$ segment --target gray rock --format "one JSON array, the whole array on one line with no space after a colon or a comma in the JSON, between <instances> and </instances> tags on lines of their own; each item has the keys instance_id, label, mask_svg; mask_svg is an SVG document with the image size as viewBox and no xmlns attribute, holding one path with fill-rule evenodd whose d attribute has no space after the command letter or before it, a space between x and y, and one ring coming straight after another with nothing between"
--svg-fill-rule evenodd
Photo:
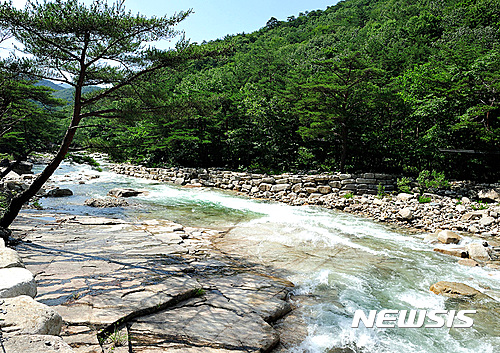
<instances>
[{"instance_id":1,"label":"gray rock","mask_svg":"<svg viewBox=\"0 0 500 353\"><path fill-rule=\"evenodd\" d=\"M139 195L145 193L142 191L129 188L115 188L111 190L110 190L107 195L109 196L120 197L131 197Z\"/></svg>"},{"instance_id":2,"label":"gray rock","mask_svg":"<svg viewBox=\"0 0 500 353\"><path fill-rule=\"evenodd\" d=\"M273 192L277 192L284 191L290 189L291 185L289 184L276 184L272 186L270 191Z\"/></svg>"},{"instance_id":3,"label":"gray rock","mask_svg":"<svg viewBox=\"0 0 500 353\"><path fill-rule=\"evenodd\" d=\"M114 198L93 198L85 200L84 205L92 207L104 208L111 207L124 207L129 205L128 202L120 198L112 197Z\"/></svg>"},{"instance_id":4,"label":"gray rock","mask_svg":"<svg viewBox=\"0 0 500 353\"><path fill-rule=\"evenodd\" d=\"M50 190L44 195L47 197L61 197L72 196L73 194L73 192L69 189L64 189L57 188Z\"/></svg>"},{"instance_id":5,"label":"gray rock","mask_svg":"<svg viewBox=\"0 0 500 353\"><path fill-rule=\"evenodd\" d=\"M484 226L488 226L494 223L495 221L496 220L492 217L482 217L479 222L480 224Z\"/></svg>"},{"instance_id":6,"label":"gray rock","mask_svg":"<svg viewBox=\"0 0 500 353\"><path fill-rule=\"evenodd\" d=\"M414 195L412 194L404 193L400 193L397 195L397 199L403 201L408 201L414 197Z\"/></svg>"},{"instance_id":7,"label":"gray rock","mask_svg":"<svg viewBox=\"0 0 500 353\"><path fill-rule=\"evenodd\" d=\"M18 165L13 168L13 171L18 174L20 175L25 174L32 174L32 170L33 164L25 161L21 161Z\"/></svg>"},{"instance_id":8,"label":"gray rock","mask_svg":"<svg viewBox=\"0 0 500 353\"><path fill-rule=\"evenodd\" d=\"M22 335L9 338L9 339L4 342L5 351L9 353L50 353L54 352L61 353L75 353L67 343L65 343L61 337L46 335Z\"/></svg>"},{"instance_id":9,"label":"gray rock","mask_svg":"<svg viewBox=\"0 0 500 353\"><path fill-rule=\"evenodd\" d=\"M23 268L25 267L22 260L19 255L15 250L9 248L1 247L0 245L0 269L4 268L19 267Z\"/></svg>"},{"instance_id":10,"label":"gray rock","mask_svg":"<svg viewBox=\"0 0 500 353\"><path fill-rule=\"evenodd\" d=\"M449 230L444 230L440 232L439 231L437 238L441 243L446 244L457 244L460 242L461 238L459 235Z\"/></svg>"},{"instance_id":11,"label":"gray rock","mask_svg":"<svg viewBox=\"0 0 500 353\"><path fill-rule=\"evenodd\" d=\"M402 208L404 209L399 210L399 217L404 220L411 220L413 217L413 213L411 209L407 208Z\"/></svg>"},{"instance_id":12,"label":"gray rock","mask_svg":"<svg viewBox=\"0 0 500 353\"><path fill-rule=\"evenodd\" d=\"M189 346L196 346L200 347L207 346L218 347L231 350L254 352L267 352L278 343L279 337L269 324L256 314L243 315L232 310L200 304L191 305L166 311L152 315L144 316L131 323L130 332L133 347L138 347L146 345L164 349L168 352L172 341L181 342Z\"/></svg>"},{"instance_id":13,"label":"gray rock","mask_svg":"<svg viewBox=\"0 0 500 353\"><path fill-rule=\"evenodd\" d=\"M320 185L319 187L318 185L318 191L322 194L327 194L331 192L332 190L333 189L329 186L324 185Z\"/></svg>"},{"instance_id":14,"label":"gray rock","mask_svg":"<svg viewBox=\"0 0 500 353\"><path fill-rule=\"evenodd\" d=\"M0 305L1 312L0 313L0 326L5 336L23 335L27 334L32 335L60 335L62 324L62 318L55 310L48 306L38 302L26 295L22 295L16 297L3 299L3 304Z\"/></svg>"},{"instance_id":15,"label":"gray rock","mask_svg":"<svg viewBox=\"0 0 500 353\"><path fill-rule=\"evenodd\" d=\"M500 202L500 195L496 190L492 189L488 190L483 190L479 191L478 196L478 198L487 202Z\"/></svg>"},{"instance_id":16,"label":"gray rock","mask_svg":"<svg viewBox=\"0 0 500 353\"><path fill-rule=\"evenodd\" d=\"M267 178L263 178L261 182L267 184L275 184L276 180L272 177L265 177Z\"/></svg>"},{"instance_id":17,"label":"gray rock","mask_svg":"<svg viewBox=\"0 0 500 353\"><path fill-rule=\"evenodd\" d=\"M184 185L186 182L187 181L183 178L177 178L174 180L174 184L179 185ZM131 196L135 196L137 195L133 195ZM122 197L126 197L128 196L124 196Z\"/></svg>"},{"instance_id":18,"label":"gray rock","mask_svg":"<svg viewBox=\"0 0 500 353\"><path fill-rule=\"evenodd\" d=\"M472 243L466 245L465 248L466 249L468 253L470 258L475 260L478 261L487 261L491 259L490 256L490 249L486 247L479 243Z\"/></svg>"},{"instance_id":19,"label":"gray rock","mask_svg":"<svg viewBox=\"0 0 500 353\"><path fill-rule=\"evenodd\" d=\"M22 295L28 295L32 297L35 297L37 293L36 283L32 273L26 269L18 267L14 267L10 268L0 269L0 298L8 298L17 296Z\"/></svg>"}]
</instances>

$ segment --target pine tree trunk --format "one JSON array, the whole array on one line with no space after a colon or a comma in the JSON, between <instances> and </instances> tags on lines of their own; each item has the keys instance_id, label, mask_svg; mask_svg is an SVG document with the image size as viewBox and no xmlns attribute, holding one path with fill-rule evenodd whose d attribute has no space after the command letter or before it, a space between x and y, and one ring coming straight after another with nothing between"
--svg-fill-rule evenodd
<instances>
[{"instance_id":1,"label":"pine tree trunk","mask_svg":"<svg viewBox=\"0 0 500 353\"><path fill-rule=\"evenodd\" d=\"M65 135L61 145L55 157L46 167L43 171L33 182L28 189L15 196L10 202L5 213L0 220L0 226L7 229L15 219L19 213L23 205L29 201L42 187L57 169L67 153L72 142L81 119L81 86L77 86L75 92L75 102L72 121Z\"/></svg>"}]
</instances>

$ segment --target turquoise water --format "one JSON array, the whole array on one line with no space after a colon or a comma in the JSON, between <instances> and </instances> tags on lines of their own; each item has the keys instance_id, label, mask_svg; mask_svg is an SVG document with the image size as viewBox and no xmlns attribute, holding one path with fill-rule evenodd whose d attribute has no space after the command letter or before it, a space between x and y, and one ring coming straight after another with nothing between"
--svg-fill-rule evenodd
<instances>
[{"instance_id":1,"label":"turquoise water","mask_svg":"<svg viewBox=\"0 0 500 353\"><path fill-rule=\"evenodd\" d=\"M282 275L296 284L292 299L299 307L298 311L308 324L308 337L300 344L289 352L324 353L336 347L349 347L360 352L498 352L500 345L499 307L493 301L477 305L458 300L447 300L428 291L431 285L441 280L454 281L465 283L500 300L500 272L488 269L463 267L456 264L457 259L433 252L433 246L422 242L423 235L410 235L359 217L316 207L297 207L239 197L231 193L202 188L188 189L114 174L109 172L97 173L85 166L65 164L58 172L56 178L65 180L64 175L100 174L100 178L81 184L61 181L56 184L63 188L65 184L76 193L72 197L57 199L43 199L42 204L46 209L74 214L102 215L124 218L164 218L190 226L229 230L228 234L217 244L227 252L245 256L253 261L270 267L275 274ZM354 310L411 309L472 309L478 309L473 328L467 329L438 328L384 329L350 328ZM114 187L128 187L147 190L148 195L127 199L134 204L130 208L99 209L83 206L84 200L90 197L102 197Z\"/></svg>"}]
</instances>

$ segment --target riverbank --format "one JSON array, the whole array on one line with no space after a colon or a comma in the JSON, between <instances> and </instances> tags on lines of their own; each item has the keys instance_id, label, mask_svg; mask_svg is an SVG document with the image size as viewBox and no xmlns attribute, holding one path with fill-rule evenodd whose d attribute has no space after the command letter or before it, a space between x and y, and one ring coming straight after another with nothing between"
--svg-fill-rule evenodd
<instances>
[{"instance_id":1,"label":"riverbank","mask_svg":"<svg viewBox=\"0 0 500 353\"><path fill-rule=\"evenodd\" d=\"M344 174L298 175L284 174L271 176L259 174L225 171L214 169L172 168L149 168L131 165L112 165L111 170L117 173L190 187L212 187L227 190L232 190L259 199L267 199L293 205L317 205L371 218L377 221L396 225L417 232L434 232L447 229L487 237L495 237L500 235L500 199L496 199L500 190L500 184L477 184L462 182L453 182L450 190L439 190L435 193L426 193L419 199L420 194L414 193L387 194L397 189L397 176L386 174L367 173L361 174ZM477 200L485 195L489 203ZM383 195L377 195L379 189L385 190Z\"/></svg>"}]
</instances>

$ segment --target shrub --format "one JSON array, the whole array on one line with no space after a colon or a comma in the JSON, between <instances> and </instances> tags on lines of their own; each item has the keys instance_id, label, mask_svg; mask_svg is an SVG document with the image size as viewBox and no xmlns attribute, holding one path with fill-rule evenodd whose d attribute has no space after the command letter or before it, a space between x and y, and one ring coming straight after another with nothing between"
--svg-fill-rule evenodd
<instances>
[{"instance_id":1,"label":"shrub","mask_svg":"<svg viewBox=\"0 0 500 353\"><path fill-rule=\"evenodd\" d=\"M406 193L410 193L411 191L410 187L411 181L410 179L406 177L402 177L401 179L399 178L398 177L397 182L398 190L401 192Z\"/></svg>"},{"instance_id":2,"label":"shrub","mask_svg":"<svg viewBox=\"0 0 500 353\"><path fill-rule=\"evenodd\" d=\"M417 181L419 185L422 194L426 190L431 188L435 189L444 188L449 188L449 181L445 177L444 173L438 172L434 170L431 172L427 170L422 170L417 178Z\"/></svg>"},{"instance_id":3,"label":"shrub","mask_svg":"<svg viewBox=\"0 0 500 353\"><path fill-rule=\"evenodd\" d=\"M377 196L377 197L382 198L384 197L386 193L385 190L385 186L381 185L383 184L378 184L377 191L378 189Z\"/></svg>"},{"instance_id":4,"label":"shrub","mask_svg":"<svg viewBox=\"0 0 500 353\"><path fill-rule=\"evenodd\" d=\"M421 203L427 203L431 202L431 198L429 197L419 196L418 200L420 204Z\"/></svg>"}]
</instances>

